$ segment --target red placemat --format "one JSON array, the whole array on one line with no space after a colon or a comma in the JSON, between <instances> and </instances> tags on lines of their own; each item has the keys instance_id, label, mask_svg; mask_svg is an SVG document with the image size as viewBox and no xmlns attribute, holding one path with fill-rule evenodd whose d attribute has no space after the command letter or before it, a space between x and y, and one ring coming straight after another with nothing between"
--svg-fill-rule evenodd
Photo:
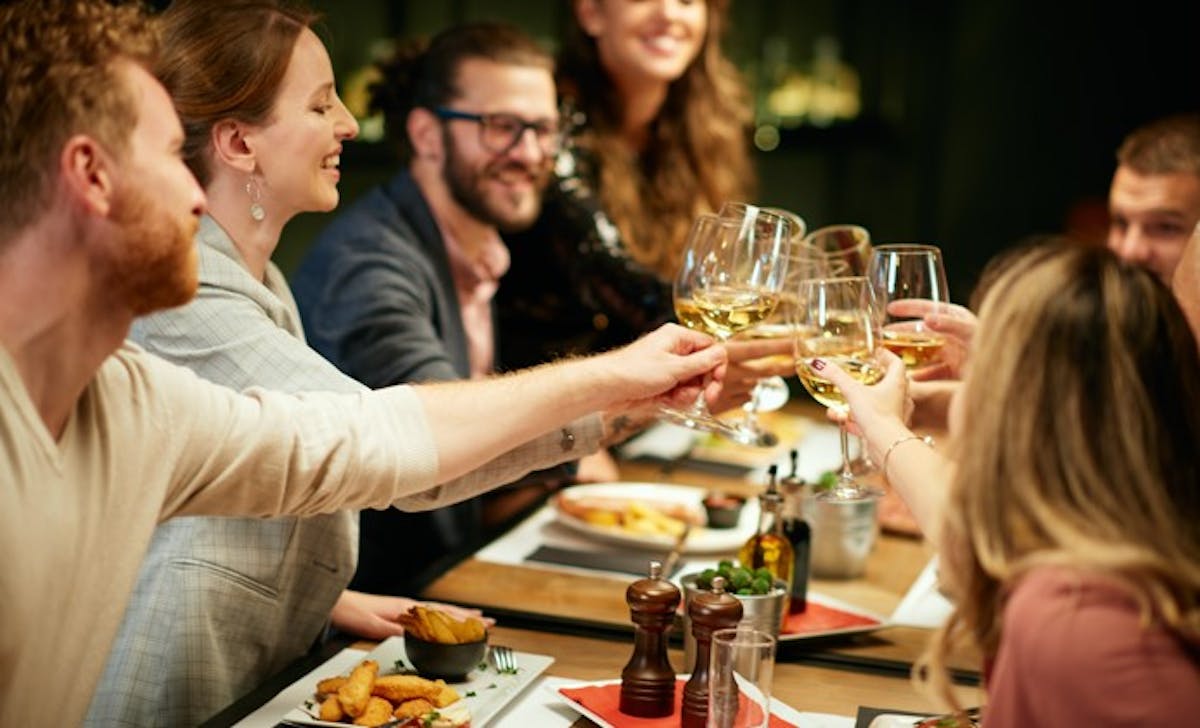
<instances>
[{"instance_id":1,"label":"red placemat","mask_svg":"<svg viewBox=\"0 0 1200 728\"><path fill-rule=\"evenodd\" d=\"M879 620L860 614L845 611L817 603L810 599L804 612L788 614L784 621L782 634L799 634L828 631L880 624Z\"/></svg>"},{"instance_id":2,"label":"red placemat","mask_svg":"<svg viewBox=\"0 0 1200 728\"><path fill-rule=\"evenodd\" d=\"M616 682L603 685L589 685L571 688L565 687L558 689L561 694L578 703L597 716L617 728L674 728L680 725L681 704L684 681L680 680L676 684L674 707L672 715L660 718L641 718L622 713L619 709L620 683ZM797 728L793 724L772 714L769 719L769 728Z\"/></svg>"}]
</instances>

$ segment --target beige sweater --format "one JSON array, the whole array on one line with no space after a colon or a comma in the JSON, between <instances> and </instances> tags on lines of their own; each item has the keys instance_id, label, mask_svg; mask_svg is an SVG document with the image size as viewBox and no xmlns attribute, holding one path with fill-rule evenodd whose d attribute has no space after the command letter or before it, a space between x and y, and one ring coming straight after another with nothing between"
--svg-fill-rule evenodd
<instances>
[{"instance_id":1,"label":"beige sweater","mask_svg":"<svg viewBox=\"0 0 1200 728\"><path fill-rule=\"evenodd\" d=\"M79 402L57 444L40 419L7 352L0 347L0 551L5 557L0 573L0 726L75 725L81 720L109 650L150 536L157 522L175 515L265 515L329 512L348 504L383 507L400 497L431 487L437 470L436 451L418 397L406 386L355 395L315 394L296 396L253 390L247 396L222 388L127 345L105 362ZM245 483L272 484L249 490Z\"/></svg>"}]
</instances>

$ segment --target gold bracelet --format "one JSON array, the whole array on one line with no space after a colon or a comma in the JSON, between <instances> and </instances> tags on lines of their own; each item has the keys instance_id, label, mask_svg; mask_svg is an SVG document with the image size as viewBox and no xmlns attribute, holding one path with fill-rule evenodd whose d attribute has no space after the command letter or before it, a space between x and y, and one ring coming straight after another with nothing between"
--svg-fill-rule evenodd
<instances>
[{"instance_id":1,"label":"gold bracelet","mask_svg":"<svg viewBox=\"0 0 1200 728\"><path fill-rule=\"evenodd\" d=\"M923 436L913 434L897 438L887 449L883 457L881 471L886 478L888 473L887 466L892 452L900 445L910 441L919 440L923 442L931 449L934 445L934 441L932 437L928 435Z\"/></svg>"}]
</instances>

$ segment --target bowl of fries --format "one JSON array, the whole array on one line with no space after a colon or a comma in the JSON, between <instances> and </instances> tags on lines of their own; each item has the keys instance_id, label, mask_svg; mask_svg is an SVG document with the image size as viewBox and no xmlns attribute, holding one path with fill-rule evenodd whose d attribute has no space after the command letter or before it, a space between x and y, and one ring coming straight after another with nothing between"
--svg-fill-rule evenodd
<instances>
[{"instance_id":1,"label":"bowl of fries","mask_svg":"<svg viewBox=\"0 0 1200 728\"><path fill-rule=\"evenodd\" d=\"M460 680L483 661L486 653L488 636L484 622L475 618L458 620L444 612L420 606L414 606L399 618L405 629L404 641L406 654L410 662L422 675L449 680Z\"/></svg>"}]
</instances>

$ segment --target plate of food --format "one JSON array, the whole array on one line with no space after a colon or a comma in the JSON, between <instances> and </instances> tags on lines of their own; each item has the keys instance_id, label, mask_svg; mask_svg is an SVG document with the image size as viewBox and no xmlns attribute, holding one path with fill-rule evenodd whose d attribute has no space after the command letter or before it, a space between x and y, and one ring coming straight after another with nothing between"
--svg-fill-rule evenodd
<instances>
[{"instance_id":1,"label":"plate of food","mask_svg":"<svg viewBox=\"0 0 1200 728\"><path fill-rule=\"evenodd\" d=\"M359 725L434 728L482 728L505 706L522 692L554 662L550 656L516 652L518 668L514 671L497 669L487 660L482 661L460 681L450 682L429 679L420 675L412 668L405 649L403 637L392 637L383 641L346 674L331 675L314 682L312 695L282 718L292 724L338 728L353 724ZM360 713L358 721L344 714L342 695L361 704L347 706ZM332 703L336 703L343 715L334 721Z\"/></svg>"},{"instance_id":2,"label":"plate of food","mask_svg":"<svg viewBox=\"0 0 1200 728\"><path fill-rule=\"evenodd\" d=\"M704 503L708 490L698 487L630 482L582 485L565 488L553 499L557 522L579 533L612 543L664 552L672 548L681 532L690 525L690 530L682 553L714 553L735 551L756 531L758 518L758 506L755 500L747 500L734 526L727 528L709 527Z\"/></svg>"}]
</instances>

